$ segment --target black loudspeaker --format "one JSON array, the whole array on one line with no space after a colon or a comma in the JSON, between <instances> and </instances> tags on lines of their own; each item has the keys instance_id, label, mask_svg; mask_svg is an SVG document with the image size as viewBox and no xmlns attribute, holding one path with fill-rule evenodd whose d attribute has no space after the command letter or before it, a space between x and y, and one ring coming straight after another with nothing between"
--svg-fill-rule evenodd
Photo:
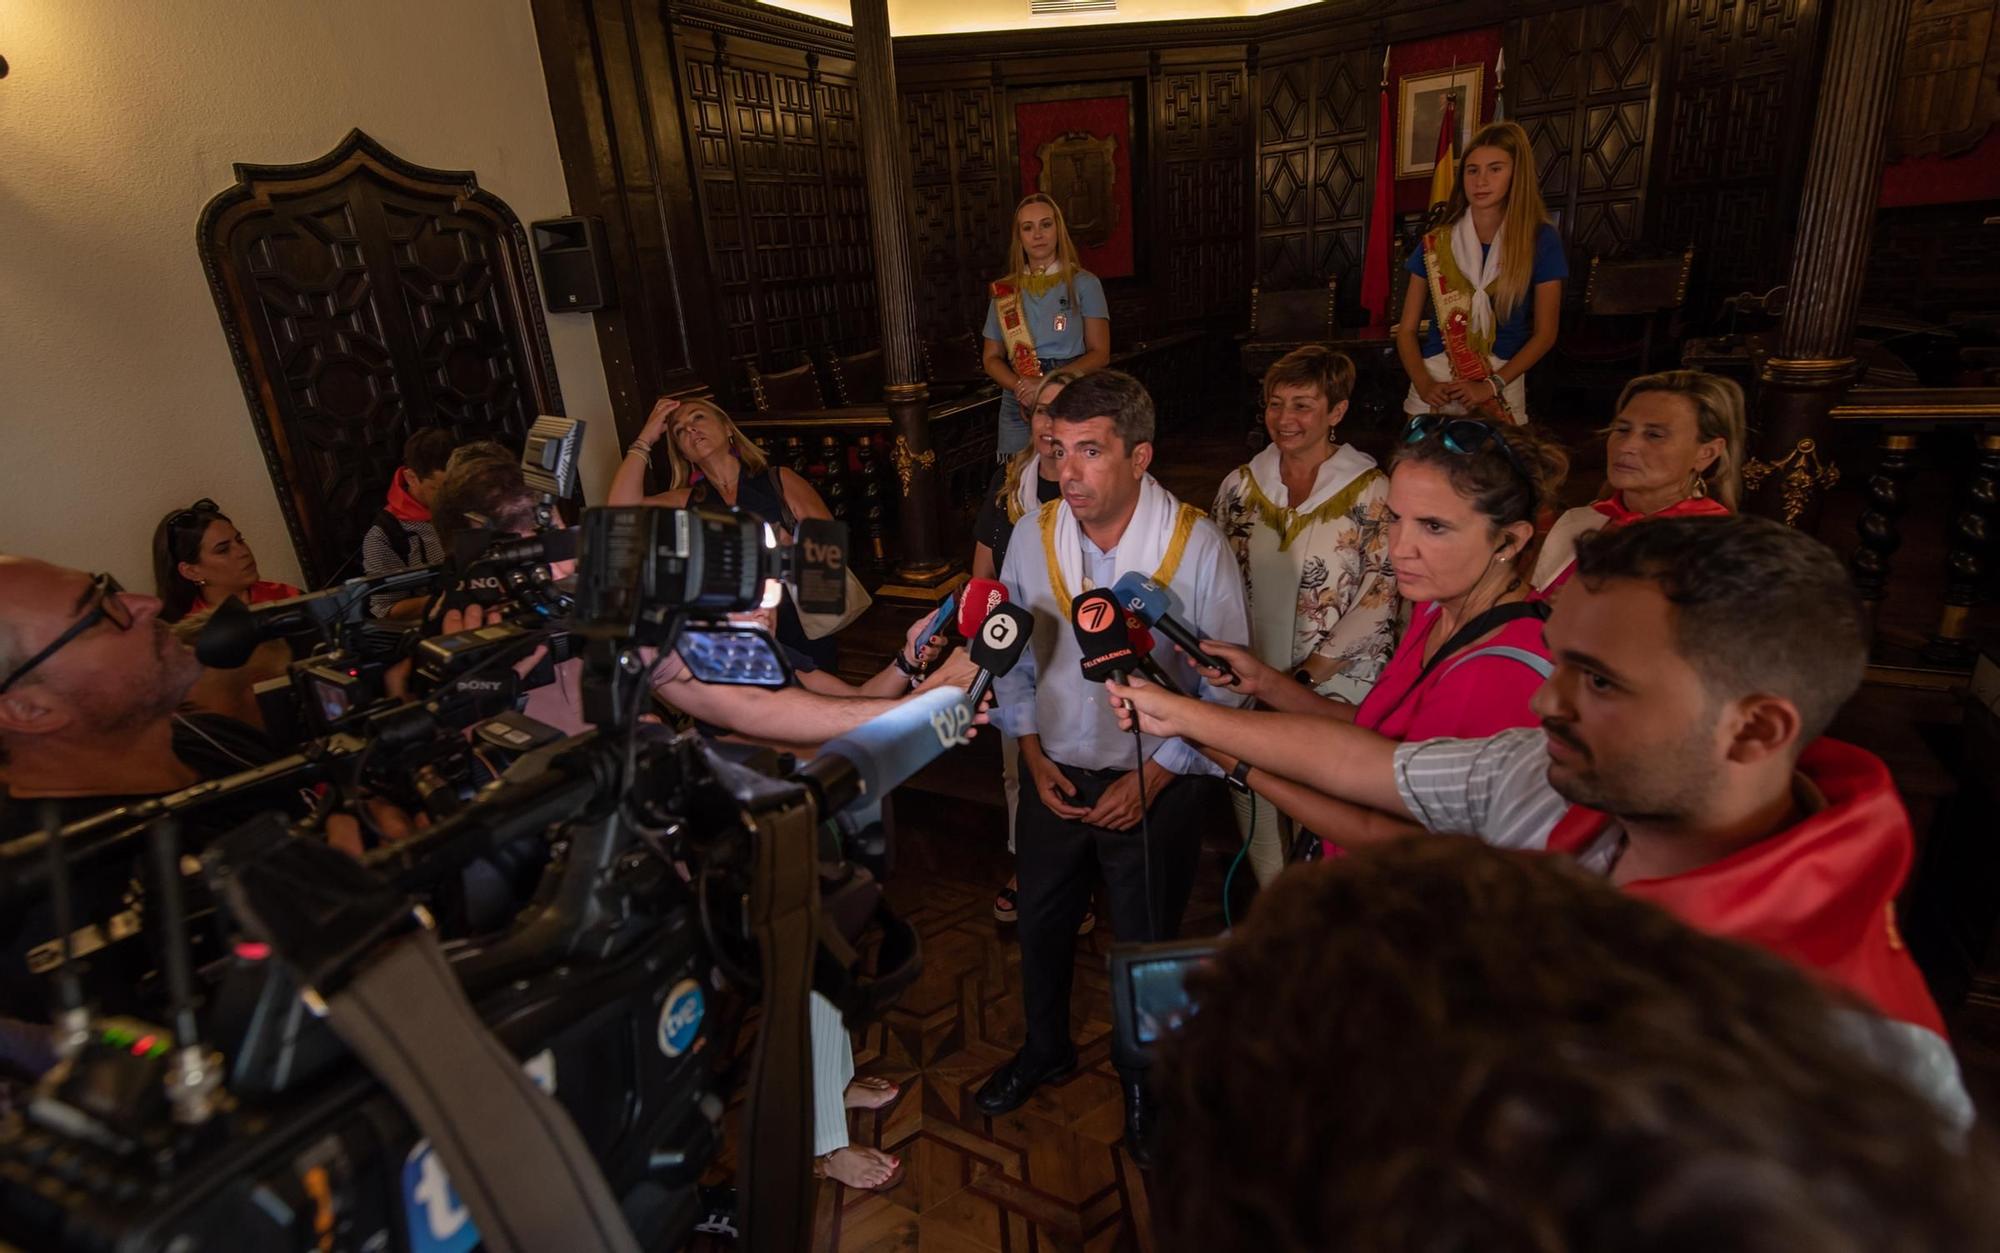
<instances>
[{"instance_id":1,"label":"black loudspeaker","mask_svg":"<svg viewBox=\"0 0 2000 1253\"><path fill-rule=\"evenodd\" d=\"M586 312L604 309L614 303L614 289L602 220L595 217L567 217L534 222L531 226L535 249L539 259L545 305L550 312Z\"/></svg>"}]
</instances>

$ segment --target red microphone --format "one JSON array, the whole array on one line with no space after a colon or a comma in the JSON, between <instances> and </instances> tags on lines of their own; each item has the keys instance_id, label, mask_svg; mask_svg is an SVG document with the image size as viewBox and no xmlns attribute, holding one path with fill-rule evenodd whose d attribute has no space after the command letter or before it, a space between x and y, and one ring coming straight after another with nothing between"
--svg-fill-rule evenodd
<instances>
[{"instance_id":1,"label":"red microphone","mask_svg":"<svg viewBox=\"0 0 2000 1253\"><path fill-rule=\"evenodd\" d=\"M981 626L993 609L1009 600L1007 588L1002 582L990 579L974 579L969 581L961 593L957 626L960 637L968 641L975 639Z\"/></svg>"}]
</instances>

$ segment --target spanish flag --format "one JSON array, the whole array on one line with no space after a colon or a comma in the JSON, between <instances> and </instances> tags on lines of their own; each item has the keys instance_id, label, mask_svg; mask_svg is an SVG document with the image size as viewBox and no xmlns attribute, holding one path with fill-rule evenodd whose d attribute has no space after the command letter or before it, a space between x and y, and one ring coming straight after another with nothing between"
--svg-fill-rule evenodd
<instances>
[{"instance_id":1,"label":"spanish flag","mask_svg":"<svg viewBox=\"0 0 2000 1253\"><path fill-rule=\"evenodd\" d=\"M1449 202L1455 187L1457 175L1457 142L1458 124L1455 107L1456 96L1447 94L1444 101L1444 110L1439 134L1429 203L1429 207L1434 210Z\"/></svg>"}]
</instances>

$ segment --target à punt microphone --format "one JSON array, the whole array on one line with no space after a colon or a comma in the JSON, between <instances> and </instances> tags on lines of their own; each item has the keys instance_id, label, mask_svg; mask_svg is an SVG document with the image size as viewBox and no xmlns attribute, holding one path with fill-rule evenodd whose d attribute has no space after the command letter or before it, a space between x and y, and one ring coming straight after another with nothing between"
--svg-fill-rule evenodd
<instances>
[{"instance_id":1,"label":"\u00e0 punt microphone","mask_svg":"<svg viewBox=\"0 0 2000 1253\"><path fill-rule=\"evenodd\" d=\"M1033 616L1018 606L1002 601L987 612L975 635L970 635L969 656L979 670L968 692L969 703L976 713L993 680L1011 671L1028 645L1033 629Z\"/></svg>"}]
</instances>

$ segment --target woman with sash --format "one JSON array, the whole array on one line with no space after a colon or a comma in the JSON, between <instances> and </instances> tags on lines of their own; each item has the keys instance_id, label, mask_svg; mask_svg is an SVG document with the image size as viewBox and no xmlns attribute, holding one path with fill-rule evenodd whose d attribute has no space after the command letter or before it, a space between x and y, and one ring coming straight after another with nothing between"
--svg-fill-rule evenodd
<instances>
[{"instance_id":1,"label":"woman with sash","mask_svg":"<svg viewBox=\"0 0 2000 1253\"><path fill-rule=\"evenodd\" d=\"M1537 184L1531 143L1519 124L1498 121L1479 130L1468 146L1442 222L1423 236L1422 246L1405 264L1411 276L1396 333L1397 354L1412 383L1404 405L1407 413L1476 414L1495 421L1526 422L1524 375L1552 348L1558 335L1562 281L1569 274L1561 239L1549 221ZM1428 309L1431 326L1420 345L1416 332Z\"/></svg>"},{"instance_id":2,"label":"woman with sash","mask_svg":"<svg viewBox=\"0 0 2000 1253\"><path fill-rule=\"evenodd\" d=\"M1745 437L1745 400L1741 387L1733 380L1697 370L1677 369L1636 377L1622 391L1612 425L1606 430L1607 488L1604 497L1588 506L1570 510L1557 519L1542 547L1532 583L1542 595L1551 595L1571 576L1578 539L1597 530L1646 518L1729 514L1738 510Z\"/></svg>"},{"instance_id":3,"label":"woman with sash","mask_svg":"<svg viewBox=\"0 0 2000 1253\"><path fill-rule=\"evenodd\" d=\"M1227 477L1218 490L1211 515L1230 543L1244 578L1251 619L1251 649L1268 668L1292 676L1305 689L1348 702L1360 702L1374 683L1392 652L1398 597L1388 552L1387 515L1388 482L1372 457L1334 438L1352 392L1356 367L1345 355L1316 344L1296 349L1271 366L1263 380L1266 429L1271 441L1256 457ZM1240 790L1234 797L1238 826L1248 844L1246 857L1261 887L1283 870L1285 851L1277 811Z\"/></svg>"},{"instance_id":4,"label":"woman with sash","mask_svg":"<svg viewBox=\"0 0 2000 1253\"><path fill-rule=\"evenodd\" d=\"M971 571L974 579L997 579L1018 520L1061 498L1049 407L1068 384L1082 375L1080 371L1068 368L1050 373L1039 381L1031 411L1031 442L1000 468L989 485L974 526L976 541ZM1019 803L1019 748L1015 738L1002 735L1003 785L1008 816L1008 847L1011 856L1015 848L1015 826ZM1012 923L1017 919L1018 880L1013 875L995 897L993 910L996 920ZM1094 912L1086 912L1077 934L1087 934L1095 925Z\"/></svg>"},{"instance_id":5,"label":"woman with sash","mask_svg":"<svg viewBox=\"0 0 2000 1253\"><path fill-rule=\"evenodd\" d=\"M1568 466L1562 446L1531 428L1426 413L1411 419L1391 467L1387 508L1388 551L1399 592L1413 604L1410 622L1389 662L1359 705L1319 694L1242 647L1210 640L1203 646L1237 671L1237 688L1270 708L1348 721L1395 739L1478 738L1538 722L1528 702L1553 668L1541 636L1548 602L1532 596L1524 571L1532 566L1536 518L1553 505ZM1343 801L1212 752L1206 753L1239 784L1324 839L1336 842L1350 830L1377 835L1419 830L1388 815ZM1220 682L1219 672L1203 672L1211 682Z\"/></svg>"},{"instance_id":6,"label":"woman with sash","mask_svg":"<svg viewBox=\"0 0 2000 1253\"><path fill-rule=\"evenodd\" d=\"M983 367L1003 392L998 425L998 458L1003 461L1030 446L1028 415L1042 377L1065 365L1081 373L1109 364L1110 328L1108 305L1099 278L1082 269L1059 207L1048 195L1038 192L1026 196L1016 207L1006 276L991 283L989 309L984 328Z\"/></svg>"}]
</instances>

